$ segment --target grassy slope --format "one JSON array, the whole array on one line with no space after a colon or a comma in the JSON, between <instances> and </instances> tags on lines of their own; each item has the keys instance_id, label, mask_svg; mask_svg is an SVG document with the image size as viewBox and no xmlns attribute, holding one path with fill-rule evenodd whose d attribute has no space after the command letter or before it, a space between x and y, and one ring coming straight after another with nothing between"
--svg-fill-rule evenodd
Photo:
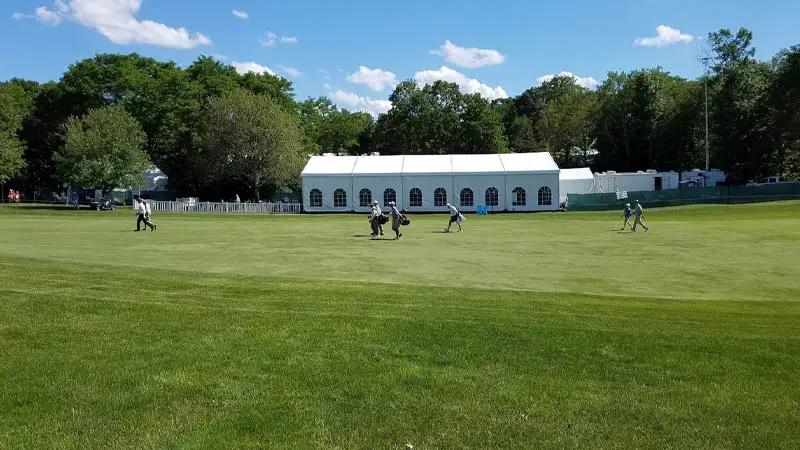
<instances>
[{"instance_id":1,"label":"grassy slope","mask_svg":"<svg viewBox=\"0 0 800 450\"><path fill-rule=\"evenodd\" d=\"M800 301L800 203L694 208L649 211L650 233L617 234L615 213L525 215L468 219L465 234L437 235L443 217L418 217L401 242L372 242L358 236L368 230L365 217L248 217L162 216L160 232L133 234L128 214L52 212L0 209L0 448L402 448L408 441L418 448L788 448L800 446Z\"/></svg>"}]
</instances>

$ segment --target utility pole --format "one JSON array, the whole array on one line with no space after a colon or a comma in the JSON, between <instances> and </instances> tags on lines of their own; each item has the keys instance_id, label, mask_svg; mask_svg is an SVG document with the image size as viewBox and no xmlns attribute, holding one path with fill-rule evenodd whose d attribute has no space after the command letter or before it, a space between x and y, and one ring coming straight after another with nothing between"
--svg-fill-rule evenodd
<instances>
[{"instance_id":1,"label":"utility pole","mask_svg":"<svg viewBox=\"0 0 800 450\"><path fill-rule=\"evenodd\" d=\"M705 90L705 169L707 173L709 170L709 127L708 104L708 57L704 58L705 70L704 82Z\"/></svg>"},{"instance_id":2,"label":"utility pole","mask_svg":"<svg viewBox=\"0 0 800 450\"><path fill-rule=\"evenodd\" d=\"M708 92L709 64L710 58L706 44L704 39L698 39L698 61L704 66L704 78L703 76L704 83L705 105L704 109L705 129L705 170L706 172L710 170L709 137L709 122L708 101L709 99Z\"/></svg>"}]
</instances>

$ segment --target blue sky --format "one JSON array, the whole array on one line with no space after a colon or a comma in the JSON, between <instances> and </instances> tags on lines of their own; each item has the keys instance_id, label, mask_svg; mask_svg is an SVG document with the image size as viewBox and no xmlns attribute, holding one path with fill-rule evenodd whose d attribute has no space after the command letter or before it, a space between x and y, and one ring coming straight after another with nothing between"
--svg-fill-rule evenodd
<instances>
[{"instance_id":1,"label":"blue sky","mask_svg":"<svg viewBox=\"0 0 800 450\"><path fill-rule=\"evenodd\" d=\"M386 99L395 83L409 78L425 83L439 78L458 82L464 92L478 92L489 98L516 95L551 75L569 71L588 87L603 81L607 72L659 66L679 76L696 77L702 70L696 61L697 38L717 29L746 27L752 30L758 57L765 60L781 49L800 43L800 7L795 0L706 0L615 0L604 2L580 0L544 1L420 1L389 2L356 0L345 3L313 0L287 2L246 0L200 2L191 0L5 0L0 5L0 81L15 76L42 81L57 79L72 62L104 52L137 53L186 66L202 54L213 55L243 70L270 70L293 81L298 99L326 94L345 107L377 113L389 107Z\"/></svg>"}]
</instances>

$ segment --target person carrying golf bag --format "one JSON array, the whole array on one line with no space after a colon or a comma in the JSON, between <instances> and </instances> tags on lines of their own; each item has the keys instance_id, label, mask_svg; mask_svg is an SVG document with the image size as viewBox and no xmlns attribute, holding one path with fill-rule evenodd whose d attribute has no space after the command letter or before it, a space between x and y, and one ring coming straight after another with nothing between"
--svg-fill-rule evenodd
<instances>
[{"instance_id":1,"label":"person carrying golf bag","mask_svg":"<svg viewBox=\"0 0 800 450\"><path fill-rule=\"evenodd\" d=\"M395 240L402 238L402 233L400 233L400 226L403 225L403 216L397 208L396 204L393 200L390 204L391 208L390 214L392 219L392 229L396 235Z\"/></svg>"},{"instance_id":2,"label":"person carrying golf bag","mask_svg":"<svg viewBox=\"0 0 800 450\"><path fill-rule=\"evenodd\" d=\"M376 238L379 236L383 235L383 229L381 221L383 217L383 215L377 200L373 201L372 209L369 221L371 226L371 237Z\"/></svg>"}]
</instances>

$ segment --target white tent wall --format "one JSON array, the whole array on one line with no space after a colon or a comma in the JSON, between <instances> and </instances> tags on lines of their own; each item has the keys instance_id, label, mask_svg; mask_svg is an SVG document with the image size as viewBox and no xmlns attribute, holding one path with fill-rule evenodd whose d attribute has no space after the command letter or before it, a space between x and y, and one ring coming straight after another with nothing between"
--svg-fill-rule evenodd
<instances>
[{"instance_id":1,"label":"white tent wall","mask_svg":"<svg viewBox=\"0 0 800 450\"><path fill-rule=\"evenodd\" d=\"M510 212L539 211L550 211L558 209L559 185L558 173L552 173L548 174L511 174L506 176L505 184L506 190L505 194L506 198L506 210ZM550 204L538 205L538 193L541 188L549 188L550 192ZM518 188L522 188L525 192L525 200L524 204L515 204L515 200L519 197L513 191Z\"/></svg>"},{"instance_id":2,"label":"white tent wall","mask_svg":"<svg viewBox=\"0 0 800 450\"><path fill-rule=\"evenodd\" d=\"M593 192L595 181L594 174L590 171L592 169L588 168L566 169L561 169L559 176L559 202L562 203L567 200L568 194L588 194Z\"/></svg>"},{"instance_id":3,"label":"white tent wall","mask_svg":"<svg viewBox=\"0 0 800 450\"><path fill-rule=\"evenodd\" d=\"M395 192L397 205L401 206L407 194L403 190L403 181L401 176L386 176L364 175L353 176L353 187L352 194L354 211L367 213L371 211L371 205L361 206L360 195L362 190L366 189L370 191L372 200L377 200L384 211L389 206L385 204L385 191L392 188Z\"/></svg>"},{"instance_id":4,"label":"white tent wall","mask_svg":"<svg viewBox=\"0 0 800 450\"><path fill-rule=\"evenodd\" d=\"M557 210L559 205L559 170L549 153L530 153L524 154L474 155L417 155L395 156L312 156L302 174L304 210L308 212L369 212L370 206L360 206L360 194L363 189L369 189L372 199L385 206L384 191L388 188L395 189L398 207L411 212L447 212L445 203L450 202L466 212L476 211L478 205L487 205L490 211L540 211ZM538 192L543 186L549 189L551 199L548 204L538 205ZM468 188L474 193L472 206L461 205L461 191ZM489 188L497 188L498 202L497 207L486 203L486 193ZM422 205L412 207L411 189L419 189L422 194ZM513 190L518 187L525 189L525 204L516 204ZM346 193L346 202L336 208L334 197L338 189ZM437 206L435 200L437 189L443 189L446 193Z\"/></svg>"},{"instance_id":5,"label":"white tent wall","mask_svg":"<svg viewBox=\"0 0 800 450\"><path fill-rule=\"evenodd\" d=\"M500 174L480 175L461 174L453 176L454 182L454 189L451 198L452 203L461 211L472 212L476 211L478 205L487 205L490 211L501 211L505 209L506 201L506 184L505 175L501 173ZM461 203L461 191L466 188L473 190L473 206L466 206ZM496 188L498 204L489 206L486 201L486 193L489 188Z\"/></svg>"},{"instance_id":6,"label":"white tent wall","mask_svg":"<svg viewBox=\"0 0 800 450\"><path fill-rule=\"evenodd\" d=\"M411 175L402 177L403 185L403 208L410 212L442 212L447 211L447 206L435 206L435 191L440 188L445 189L446 193L446 200L442 203L451 202L453 199L453 175L436 174L434 175ZM416 188L422 191L422 206L411 206L411 191Z\"/></svg>"},{"instance_id":7,"label":"white tent wall","mask_svg":"<svg viewBox=\"0 0 800 450\"><path fill-rule=\"evenodd\" d=\"M351 176L334 175L307 176L303 177L303 204L305 212L348 212L353 210L354 200L352 195L353 187L353 180ZM346 195L345 207L335 207L334 195L336 191L342 189ZM311 192L316 189L322 193L322 207L311 206Z\"/></svg>"}]
</instances>

